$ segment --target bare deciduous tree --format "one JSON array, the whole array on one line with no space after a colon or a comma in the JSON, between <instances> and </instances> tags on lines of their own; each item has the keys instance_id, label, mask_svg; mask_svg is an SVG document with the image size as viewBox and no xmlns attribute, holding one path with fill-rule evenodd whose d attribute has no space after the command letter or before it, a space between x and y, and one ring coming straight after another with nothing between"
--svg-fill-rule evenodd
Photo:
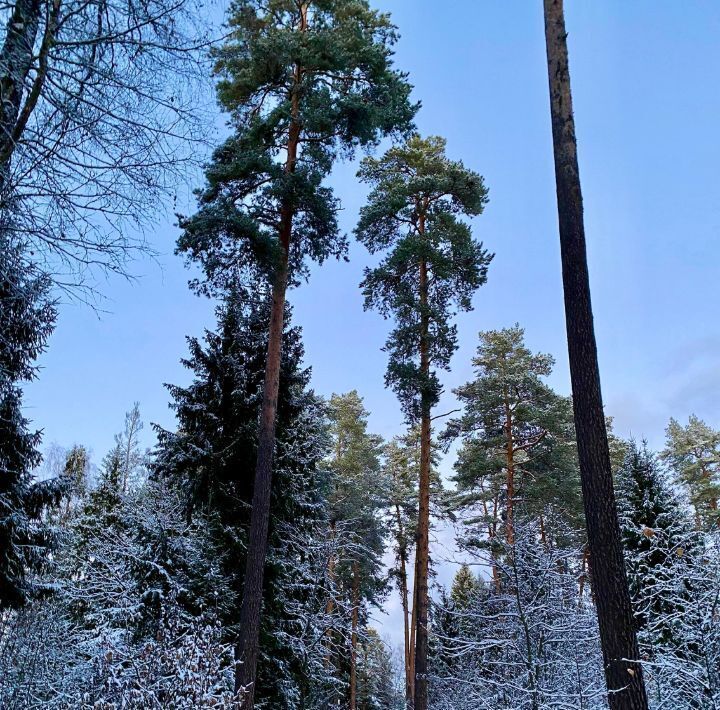
<instances>
[{"instance_id":1,"label":"bare deciduous tree","mask_svg":"<svg viewBox=\"0 0 720 710\"><path fill-rule=\"evenodd\" d=\"M201 107L209 103L199 100L208 71L204 65L211 36L207 10L199 11L195 0L17 0L0 4L0 126L0 208L14 228L31 244L32 257L55 277L56 285L71 287L87 284L87 273L95 268L125 274L128 257L146 246L141 231L157 213L158 202L171 191L190 162L203 155L197 145L202 139Z\"/></svg>"}]
</instances>

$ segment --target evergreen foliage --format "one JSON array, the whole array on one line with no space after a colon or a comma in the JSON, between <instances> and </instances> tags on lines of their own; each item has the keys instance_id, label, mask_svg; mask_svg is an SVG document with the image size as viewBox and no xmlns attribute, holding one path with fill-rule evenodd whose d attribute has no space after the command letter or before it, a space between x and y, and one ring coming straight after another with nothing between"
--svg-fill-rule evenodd
<instances>
[{"instance_id":1,"label":"evergreen foliage","mask_svg":"<svg viewBox=\"0 0 720 710\"><path fill-rule=\"evenodd\" d=\"M390 356L385 382L396 391L405 412L411 420L415 420L437 403L441 389L436 372L422 373L420 359L420 339L427 339L431 367L446 369L456 348L457 331L451 320L455 309L470 311L472 294L485 282L487 269L492 257L472 236L470 227L461 217L480 215L487 201L487 191L481 176L445 156L446 141L438 137L422 138L415 134L404 145L390 149L381 159L366 158L360 167L359 178L370 185L371 191L355 231L358 238L371 253L388 252L376 268L366 270L362 285L366 308L376 308L384 317L393 317L396 325L388 337L386 349ZM422 295L419 273L423 262L430 274L426 297Z\"/></svg>"},{"instance_id":2,"label":"evergreen foliage","mask_svg":"<svg viewBox=\"0 0 720 710\"><path fill-rule=\"evenodd\" d=\"M52 531L42 519L43 511L50 505L57 504L65 484L58 481L36 482L32 472L42 460L38 448L42 433L31 430L31 424L22 411L22 383L33 380L37 373L35 361L44 350L55 321L55 306L49 294L49 281L28 263L24 246L0 224L0 609L22 606L38 589L32 574L42 569L53 541Z\"/></svg>"},{"instance_id":3,"label":"evergreen foliage","mask_svg":"<svg viewBox=\"0 0 720 710\"><path fill-rule=\"evenodd\" d=\"M532 353L524 343L524 330L517 325L511 328L480 333L480 342L473 363L476 378L454 391L464 407L462 416L450 422L444 435L448 441L460 436L462 443L455 465L457 493L453 498L454 507L470 512L464 522L470 527L465 543L482 546L491 545L502 533L512 544L512 524L516 512L541 519L551 508L576 530L582 526L582 502L574 438L571 401L555 393L546 382L554 364L551 355Z\"/></svg>"},{"instance_id":4,"label":"evergreen foliage","mask_svg":"<svg viewBox=\"0 0 720 710\"><path fill-rule=\"evenodd\" d=\"M230 9L231 36L215 53L219 103L228 112L233 135L216 151L206 173L207 185L199 195L200 210L193 217L182 220L183 233L177 249L202 265L207 281L196 284L203 290L237 283L238 277L274 276L283 249L289 249L289 274L292 282L306 273L306 260L320 261L344 255L348 244L338 231L336 198L323 181L338 158L349 158L357 147L372 147L381 136L407 131L417 107L409 104L410 87L404 75L392 68L392 48L397 34L387 15L371 10L365 0L325 0L321 1L275 0L268 4L251 0L237 0ZM292 234L281 235L283 213L292 214ZM287 152L297 150L297 164ZM308 31L301 29L304 15Z\"/></svg>"},{"instance_id":5,"label":"evergreen foliage","mask_svg":"<svg viewBox=\"0 0 720 710\"><path fill-rule=\"evenodd\" d=\"M159 445L154 471L184 491L189 516L201 513L208 521L214 554L230 592L218 601L220 617L230 637L238 625L252 490L269 312L268 299L247 303L235 291L218 309L218 332L206 332L204 342L189 338L190 356L182 362L194 373L194 381L187 387L169 386L179 426L176 432L159 431ZM322 593L305 597L309 585L318 583L316 564L320 566L320 582L322 592L325 564L313 551L314 543L308 537L317 534L316 525L327 525L327 476L319 465L329 445L323 405L307 387L310 373L301 366L303 351L298 328L286 328L278 406L276 473L274 478L269 557L266 579L258 686L258 699L279 708L292 706L292 698L310 692L303 669L314 662L295 653L295 644L305 621L321 614L325 602ZM309 602L302 619L297 617L299 599Z\"/></svg>"},{"instance_id":6,"label":"evergreen foliage","mask_svg":"<svg viewBox=\"0 0 720 710\"><path fill-rule=\"evenodd\" d=\"M720 498L720 431L713 429L695 415L691 415L685 427L672 418L666 429L666 447L661 456L675 471L678 482L687 489L696 514L696 521L699 528L707 529L720 523L720 513L718 509Z\"/></svg>"}]
</instances>

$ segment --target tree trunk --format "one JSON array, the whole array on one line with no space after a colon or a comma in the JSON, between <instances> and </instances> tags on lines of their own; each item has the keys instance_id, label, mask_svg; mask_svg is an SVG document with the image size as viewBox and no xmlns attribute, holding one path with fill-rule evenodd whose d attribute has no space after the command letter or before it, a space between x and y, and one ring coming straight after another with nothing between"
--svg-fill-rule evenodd
<instances>
[{"instance_id":1,"label":"tree trunk","mask_svg":"<svg viewBox=\"0 0 720 710\"><path fill-rule=\"evenodd\" d=\"M329 625L326 631L326 646L325 667L329 668L332 660L333 646L333 630L332 619L335 609L335 602L334 591L336 572L336 558L334 550L331 551L328 561L328 577L329 595L326 604L325 612ZM333 519L330 524L330 539L334 542L336 531L336 523Z\"/></svg>"},{"instance_id":2,"label":"tree trunk","mask_svg":"<svg viewBox=\"0 0 720 710\"><path fill-rule=\"evenodd\" d=\"M358 630L359 608L360 599L359 590L359 586L360 582L359 577L359 565L356 560L353 564L352 610L351 643L350 668L350 678L349 689L350 693L349 704L349 710L357 710L357 652Z\"/></svg>"},{"instance_id":3,"label":"tree trunk","mask_svg":"<svg viewBox=\"0 0 720 710\"><path fill-rule=\"evenodd\" d=\"M409 665L410 673L410 698L409 705L411 708L414 701L415 685L415 665L416 643L417 617L418 606L417 601L417 592L418 588L417 575L417 560L415 560L413 575L413 589L410 632L410 641L409 645L410 661Z\"/></svg>"},{"instance_id":4,"label":"tree trunk","mask_svg":"<svg viewBox=\"0 0 720 710\"><path fill-rule=\"evenodd\" d=\"M7 22L5 40L0 51L0 66L3 70L0 80L0 194L4 191L14 146L15 125L19 114L23 94L32 65L41 14L41 0L18 0Z\"/></svg>"},{"instance_id":5,"label":"tree trunk","mask_svg":"<svg viewBox=\"0 0 720 710\"><path fill-rule=\"evenodd\" d=\"M512 425L512 414L508 398L506 393L504 403L506 418L505 426L506 434L506 488L507 492L506 511L506 541L511 547L514 543L514 503L515 491L514 468L514 447Z\"/></svg>"},{"instance_id":6,"label":"tree trunk","mask_svg":"<svg viewBox=\"0 0 720 710\"><path fill-rule=\"evenodd\" d=\"M428 588L429 560L430 483L430 460L431 438L430 396L426 389L430 374L429 344L428 287L428 268L424 258L420 265L419 291L420 295L420 367L422 376L425 380L421 396L421 440L419 487L419 504L416 563L417 601L417 620L414 677L414 710L428 710L428 684L427 680L428 664L428 618L429 596ZM418 229L420 236L424 234L425 223L424 214L419 217Z\"/></svg>"},{"instance_id":7,"label":"tree trunk","mask_svg":"<svg viewBox=\"0 0 720 710\"><path fill-rule=\"evenodd\" d=\"M548 69L566 321L576 432L592 573L610 707L614 710L648 708L633 622L631 602L624 564L620 531L616 508L606 428L602 399L591 303L583 217L583 212L570 84L565 26L562 0L544 0Z\"/></svg>"},{"instance_id":8,"label":"tree trunk","mask_svg":"<svg viewBox=\"0 0 720 710\"><path fill-rule=\"evenodd\" d=\"M582 598L584 593L585 584L587 579L587 570L589 554L589 550L587 544L583 549L581 564L581 572L579 580L579 597Z\"/></svg>"},{"instance_id":9,"label":"tree trunk","mask_svg":"<svg viewBox=\"0 0 720 710\"><path fill-rule=\"evenodd\" d=\"M273 457L275 442L275 431L281 362L285 301L288 279L289 254L294 214L292 207L287 204L281 210L279 237L281 252L272 288L272 307L269 332L262 408L260 418L258 449L252 505L246 569L240 619L240 631L235 653L235 691L240 694L239 702L241 710L253 710L258 654L264 571L269 529ZM290 173L295 172L301 128L299 121L299 88L304 70L296 64L294 75L294 84L291 100L291 120L289 130L285 171ZM298 31L307 31L307 5L302 4Z\"/></svg>"},{"instance_id":10,"label":"tree trunk","mask_svg":"<svg viewBox=\"0 0 720 710\"><path fill-rule=\"evenodd\" d=\"M408 598L407 561L407 550L402 522L402 517L400 506L396 504L395 509L398 528L398 552L400 565L399 574L399 581L403 619L404 631L404 658L405 680L405 692L406 702L412 701L410 638L410 630L408 614Z\"/></svg>"}]
</instances>

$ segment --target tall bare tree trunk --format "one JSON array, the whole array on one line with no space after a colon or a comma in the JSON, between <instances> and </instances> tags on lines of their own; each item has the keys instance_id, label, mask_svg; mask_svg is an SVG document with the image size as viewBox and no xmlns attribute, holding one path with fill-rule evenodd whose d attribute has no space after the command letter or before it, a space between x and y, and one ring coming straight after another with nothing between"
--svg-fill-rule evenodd
<instances>
[{"instance_id":1,"label":"tall bare tree trunk","mask_svg":"<svg viewBox=\"0 0 720 710\"><path fill-rule=\"evenodd\" d=\"M405 680L405 694L407 703L412 700L411 667L410 638L410 627L408 611L407 548L405 542L405 532L403 528L401 511L399 505L395 505L395 509L398 531L399 548L398 552L400 564L399 575L399 583L403 618L404 636L404 658Z\"/></svg>"},{"instance_id":2,"label":"tall bare tree trunk","mask_svg":"<svg viewBox=\"0 0 720 710\"><path fill-rule=\"evenodd\" d=\"M504 402L506 418L505 426L506 432L506 487L507 491L506 514L506 541L511 547L514 543L514 507L515 491L514 446L512 426L513 424L511 407L506 393Z\"/></svg>"},{"instance_id":3,"label":"tall bare tree trunk","mask_svg":"<svg viewBox=\"0 0 720 710\"><path fill-rule=\"evenodd\" d=\"M429 598L428 584L429 566L430 483L431 415L430 397L424 386L421 398L421 417L419 497L416 564L417 604L417 620L414 673L414 710L427 710L428 706L428 620ZM428 383L430 374L428 295L428 273L427 264L424 259L420 265L420 273L419 288L421 313L420 318L420 367L422 375ZM425 212L421 212L418 224L418 231L422 238L425 231Z\"/></svg>"},{"instance_id":4,"label":"tall bare tree trunk","mask_svg":"<svg viewBox=\"0 0 720 710\"><path fill-rule=\"evenodd\" d=\"M325 668L329 668L332 660L333 646L333 630L332 619L335 609L335 602L334 591L336 575L336 557L334 549L332 549L328 561L328 577L329 595L326 604L325 612L328 619L329 626L325 632L326 642ZM333 519L330 523L330 539L334 543L336 532L336 523Z\"/></svg>"},{"instance_id":5,"label":"tall bare tree trunk","mask_svg":"<svg viewBox=\"0 0 720 710\"><path fill-rule=\"evenodd\" d=\"M574 120L573 116L564 13L562 0L544 0L544 12L559 222L566 321L576 432L593 581L610 707L614 710L647 709L647 701L633 621L631 602L624 564L620 531L617 514L602 397L592 312Z\"/></svg>"},{"instance_id":6,"label":"tall bare tree trunk","mask_svg":"<svg viewBox=\"0 0 720 710\"><path fill-rule=\"evenodd\" d=\"M358 562L354 560L353 568L351 635L350 676L349 691L349 710L357 710L357 653L358 631L359 609L360 598L359 589L360 581L359 576L360 572Z\"/></svg>"},{"instance_id":7,"label":"tall bare tree trunk","mask_svg":"<svg viewBox=\"0 0 720 710\"><path fill-rule=\"evenodd\" d=\"M416 646L417 614L418 609L417 598L417 591L418 587L417 578L417 561L415 561L413 573L413 588L409 646L410 660L409 664L410 674L410 693L408 703L411 708L414 701L415 685L415 668Z\"/></svg>"},{"instance_id":8,"label":"tall bare tree trunk","mask_svg":"<svg viewBox=\"0 0 720 710\"><path fill-rule=\"evenodd\" d=\"M292 207L287 204L282 208L279 235L281 254L272 287L272 304L261 415L247 558L240 621L240 631L235 653L235 690L240 694L240 709L252 710L254 706L255 684L259 651L259 636L265 560L267 552L275 431L281 362L285 301L288 279L289 254L294 214ZM291 102L291 120L289 130L285 171L290 174L295 171L301 130L300 121L299 90L303 73L303 68L296 64ZM302 4L298 31L307 31L307 4Z\"/></svg>"}]
</instances>

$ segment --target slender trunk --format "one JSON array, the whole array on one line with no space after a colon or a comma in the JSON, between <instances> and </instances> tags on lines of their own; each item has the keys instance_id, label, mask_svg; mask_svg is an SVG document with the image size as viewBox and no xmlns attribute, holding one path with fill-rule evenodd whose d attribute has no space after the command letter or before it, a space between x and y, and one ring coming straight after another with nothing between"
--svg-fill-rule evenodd
<instances>
[{"instance_id":1,"label":"slender trunk","mask_svg":"<svg viewBox=\"0 0 720 710\"><path fill-rule=\"evenodd\" d=\"M543 545L547 545L547 538L544 521L544 517L542 514L539 517L540 533L540 538Z\"/></svg>"},{"instance_id":2,"label":"slender trunk","mask_svg":"<svg viewBox=\"0 0 720 710\"><path fill-rule=\"evenodd\" d=\"M565 24L562 0L544 0L548 69L566 321L575 423L593 581L610 707L614 710L647 708L647 701L633 621L631 602L624 564L619 524L617 515L601 389L591 303L575 130L572 106Z\"/></svg>"},{"instance_id":3,"label":"slender trunk","mask_svg":"<svg viewBox=\"0 0 720 710\"><path fill-rule=\"evenodd\" d=\"M398 553L400 566L399 573L399 582L404 630L404 658L405 680L405 694L407 702L411 701L412 697L411 689L412 687L411 681L410 664L411 659L410 648L410 630L408 614L408 591L407 568L406 560L407 558L407 549L405 541L401 510L399 505L395 505L395 510L398 529L398 538L399 546Z\"/></svg>"},{"instance_id":4,"label":"slender trunk","mask_svg":"<svg viewBox=\"0 0 720 710\"><path fill-rule=\"evenodd\" d=\"M509 546L514 544L514 506L515 490L514 467L514 447L512 426L513 426L511 409L506 393L504 403L506 418L505 426L506 436L506 487L507 491L506 514L506 540Z\"/></svg>"},{"instance_id":5,"label":"slender trunk","mask_svg":"<svg viewBox=\"0 0 720 710\"><path fill-rule=\"evenodd\" d=\"M587 577L587 569L589 553L589 549L587 545L583 547L583 551L581 565L581 572L579 580L579 597L582 598L584 591L586 581Z\"/></svg>"},{"instance_id":6,"label":"slender trunk","mask_svg":"<svg viewBox=\"0 0 720 710\"><path fill-rule=\"evenodd\" d=\"M255 684L259 651L259 636L264 570L268 538L275 431L281 360L285 302L288 279L288 266L294 211L290 204L285 204L281 210L279 237L281 252L272 287L272 301L262 407L260 418L258 449L247 557L240 621L240 628L235 655L235 691L241 693L240 704L241 710L252 710L254 706ZM289 130L285 171L290 173L295 172L301 128L299 120L299 87L304 69L296 65L294 75L294 85L291 98L291 120ZM307 5L302 5L299 26L301 33L307 29Z\"/></svg>"},{"instance_id":7,"label":"slender trunk","mask_svg":"<svg viewBox=\"0 0 720 710\"><path fill-rule=\"evenodd\" d=\"M333 629L332 618L335 608L335 598L334 596L336 560L334 549L332 549L328 560L328 597L325 610L329 625L326 631L326 646L325 667L329 668L332 660L333 646ZM334 543L336 532L336 523L333 519L330 523L330 535L331 543Z\"/></svg>"},{"instance_id":8,"label":"slender trunk","mask_svg":"<svg viewBox=\"0 0 720 710\"><path fill-rule=\"evenodd\" d=\"M410 707L414 701L415 685L415 669L416 647L417 613L418 608L417 601L417 592L418 588L417 575L417 560L415 560L413 575L413 591L411 616L410 639L409 645L410 659L409 670L410 668Z\"/></svg>"},{"instance_id":9,"label":"slender trunk","mask_svg":"<svg viewBox=\"0 0 720 710\"><path fill-rule=\"evenodd\" d=\"M349 710L357 710L357 653L358 631L359 607L360 600L359 589L360 582L359 577L360 572L358 563L356 560L353 564L352 610L351 643L350 666L350 680L349 687L350 693L349 706Z\"/></svg>"},{"instance_id":10,"label":"slender trunk","mask_svg":"<svg viewBox=\"0 0 720 710\"><path fill-rule=\"evenodd\" d=\"M431 402L427 387L430 375L428 296L428 272L426 260L422 259L420 266L419 290L420 298L420 364L421 374L424 379L421 397L421 441L419 487L419 505L416 566L417 570L417 621L415 663L414 710L427 710L428 704L428 621L429 599L428 585L429 567L430 478L431 420L430 416ZM419 216L418 230L420 235L424 235L425 225L424 213Z\"/></svg>"}]
</instances>

